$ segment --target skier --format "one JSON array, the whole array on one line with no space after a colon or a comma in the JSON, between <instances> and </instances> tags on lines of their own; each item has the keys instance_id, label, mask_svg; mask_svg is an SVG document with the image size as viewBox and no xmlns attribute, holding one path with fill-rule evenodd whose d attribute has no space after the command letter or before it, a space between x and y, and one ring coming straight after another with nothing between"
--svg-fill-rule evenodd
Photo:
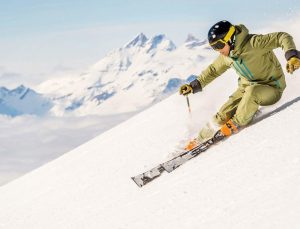
<instances>
[{"instance_id":1,"label":"skier","mask_svg":"<svg viewBox=\"0 0 300 229\"><path fill-rule=\"evenodd\" d=\"M286 67L287 72L291 74L300 67L300 52L296 50L296 47L291 36L287 33L283 32L277 32L264 35L253 34L249 34L247 28L243 25L233 25L229 22L224 20L217 23L211 27L208 33L208 40L211 47L220 54L216 60L210 65L193 81L189 84L185 84L180 87L180 94L186 96L192 93L200 92L207 85L230 68L234 68L238 75L238 88L229 98L212 119L201 129L197 138L193 140L187 145L186 149L189 150L212 137L219 130L222 135L227 137L239 131L239 129L250 123L258 110L259 106L266 106L274 104L279 101L286 86L285 77L281 66L272 49L280 47L284 50L287 63Z\"/></svg>"}]
</instances>

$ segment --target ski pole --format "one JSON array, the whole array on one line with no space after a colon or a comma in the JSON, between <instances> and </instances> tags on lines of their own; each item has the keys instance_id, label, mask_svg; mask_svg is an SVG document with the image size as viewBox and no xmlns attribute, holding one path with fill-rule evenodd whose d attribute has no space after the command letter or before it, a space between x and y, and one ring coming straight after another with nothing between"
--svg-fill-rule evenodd
<instances>
[{"instance_id":1,"label":"ski pole","mask_svg":"<svg viewBox=\"0 0 300 229\"><path fill-rule=\"evenodd\" d=\"M190 102L189 101L189 97L187 95L186 98L188 107L189 113L191 113Z\"/></svg>"}]
</instances>

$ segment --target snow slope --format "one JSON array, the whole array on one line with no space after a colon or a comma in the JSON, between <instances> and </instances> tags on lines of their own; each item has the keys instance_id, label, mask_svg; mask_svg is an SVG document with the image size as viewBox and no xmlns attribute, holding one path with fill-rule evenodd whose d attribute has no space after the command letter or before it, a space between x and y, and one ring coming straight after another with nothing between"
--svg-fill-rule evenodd
<instances>
[{"instance_id":1,"label":"snow slope","mask_svg":"<svg viewBox=\"0 0 300 229\"><path fill-rule=\"evenodd\" d=\"M279 107L281 111L251 126L187 163L170 174L166 174L141 189L129 178L167 159L175 149L177 143L194 134L204 121L223 101L225 95L229 95L235 84L221 88L231 75L228 73L207 88L205 92L191 96L192 116L188 115L185 98L174 95L57 159L13 182L0 188L0 228L10 229L71 228L139 229L168 228L188 229L192 228L239 229L267 228L278 229L284 228L295 229L300 227L300 173L299 132L300 100L298 92L300 84L300 73L288 77L288 87L281 101L275 106L261 109L264 114ZM289 104L294 99L295 103Z\"/></svg>"}]
</instances>

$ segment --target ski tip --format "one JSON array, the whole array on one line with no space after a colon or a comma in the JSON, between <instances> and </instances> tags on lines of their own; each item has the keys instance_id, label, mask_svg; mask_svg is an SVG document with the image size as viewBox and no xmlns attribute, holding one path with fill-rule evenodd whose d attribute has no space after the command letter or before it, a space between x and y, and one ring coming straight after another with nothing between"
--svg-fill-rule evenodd
<instances>
[{"instance_id":1,"label":"ski tip","mask_svg":"<svg viewBox=\"0 0 300 229\"><path fill-rule=\"evenodd\" d=\"M143 186L143 182L140 182L142 181L135 178L137 177L131 177L131 179L135 182L137 186L141 188Z\"/></svg>"}]
</instances>

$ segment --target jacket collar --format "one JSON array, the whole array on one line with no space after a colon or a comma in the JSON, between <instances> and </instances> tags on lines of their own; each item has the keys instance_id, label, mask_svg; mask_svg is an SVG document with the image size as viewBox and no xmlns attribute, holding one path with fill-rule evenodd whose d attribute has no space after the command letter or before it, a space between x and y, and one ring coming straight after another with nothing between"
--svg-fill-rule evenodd
<instances>
[{"instance_id":1,"label":"jacket collar","mask_svg":"<svg viewBox=\"0 0 300 229\"><path fill-rule=\"evenodd\" d=\"M245 26L241 24L242 25L236 25L235 28L236 28L235 41L234 49L230 51L230 55L228 55L232 58L239 58L237 57L241 54L242 50L243 47L248 40L249 31L248 30Z\"/></svg>"}]
</instances>

